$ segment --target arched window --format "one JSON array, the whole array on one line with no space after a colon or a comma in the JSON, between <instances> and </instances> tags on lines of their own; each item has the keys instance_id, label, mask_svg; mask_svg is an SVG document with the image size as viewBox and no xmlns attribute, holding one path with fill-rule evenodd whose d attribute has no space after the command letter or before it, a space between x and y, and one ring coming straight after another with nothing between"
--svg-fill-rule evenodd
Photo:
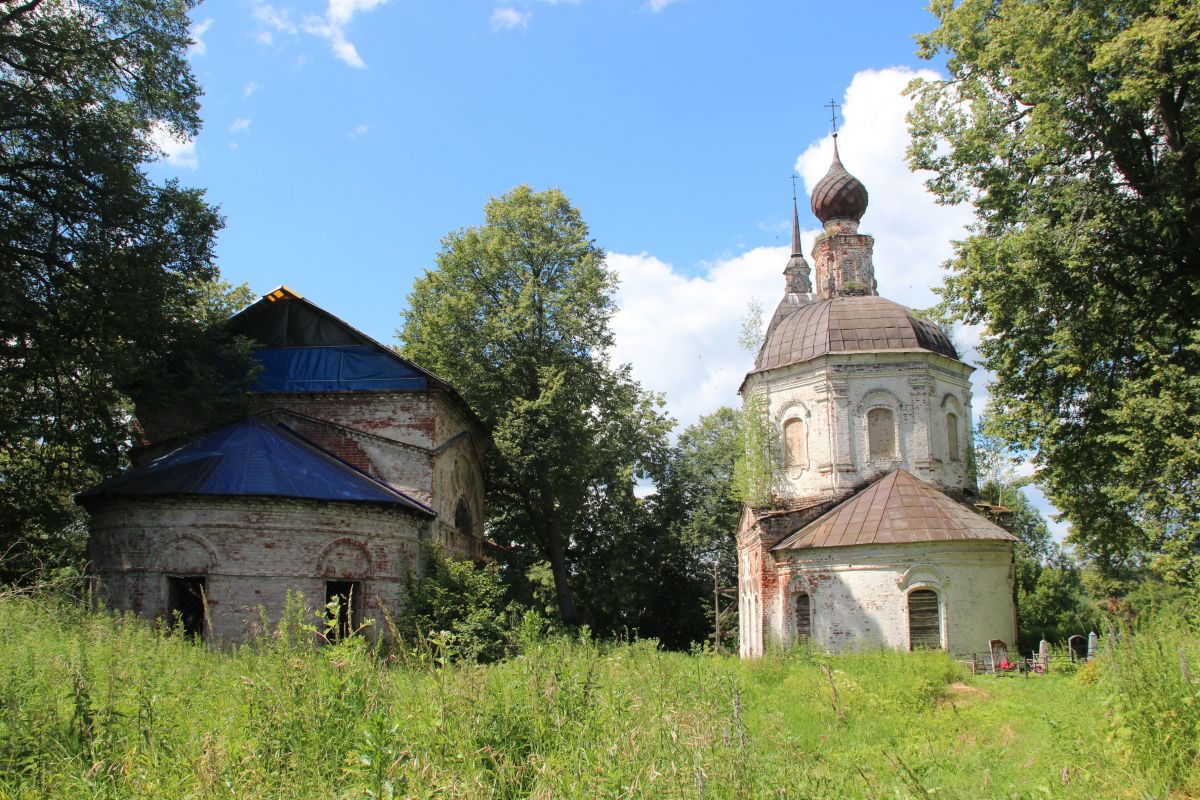
<instances>
[{"instance_id":1,"label":"arched window","mask_svg":"<svg viewBox=\"0 0 1200 800\"><path fill-rule=\"evenodd\" d=\"M869 411L867 417L869 452L871 459L891 459L896 457L896 437L893 411L888 408L874 408Z\"/></svg>"},{"instance_id":2,"label":"arched window","mask_svg":"<svg viewBox=\"0 0 1200 800\"><path fill-rule=\"evenodd\" d=\"M464 536L468 537L472 535L472 529L469 509L466 503L465 499L460 499L455 510L454 525L458 532Z\"/></svg>"},{"instance_id":3,"label":"arched window","mask_svg":"<svg viewBox=\"0 0 1200 800\"><path fill-rule=\"evenodd\" d=\"M804 592L800 592L795 595L794 605L796 633L797 639L804 638L810 638L812 634L811 603L809 594Z\"/></svg>"},{"instance_id":4,"label":"arched window","mask_svg":"<svg viewBox=\"0 0 1200 800\"><path fill-rule=\"evenodd\" d=\"M959 443L958 416L952 412L946 414L946 431L949 460L956 462L960 460Z\"/></svg>"},{"instance_id":5,"label":"arched window","mask_svg":"<svg viewBox=\"0 0 1200 800\"><path fill-rule=\"evenodd\" d=\"M783 429L785 465L790 468L799 468L807 466L808 458L807 453L805 424L801 419L791 418L784 423Z\"/></svg>"},{"instance_id":6,"label":"arched window","mask_svg":"<svg viewBox=\"0 0 1200 800\"><path fill-rule=\"evenodd\" d=\"M935 591L928 589L918 589L908 594L908 605L910 636L910 649L941 649L939 597Z\"/></svg>"}]
</instances>

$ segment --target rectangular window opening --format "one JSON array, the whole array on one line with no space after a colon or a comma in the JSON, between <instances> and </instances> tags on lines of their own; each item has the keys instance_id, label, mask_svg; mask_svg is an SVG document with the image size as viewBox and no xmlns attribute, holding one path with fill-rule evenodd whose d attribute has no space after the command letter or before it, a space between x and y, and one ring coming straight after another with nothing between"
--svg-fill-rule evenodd
<instances>
[{"instance_id":1,"label":"rectangular window opening","mask_svg":"<svg viewBox=\"0 0 1200 800\"><path fill-rule=\"evenodd\" d=\"M327 610L329 637L330 641L340 640L352 634L361 625L361 583L354 581L326 581L325 606Z\"/></svg>"},{"instance_id":2,"label":"rectangular window opening","mask_svg":"<svg viewBox=\"0 0 1200 800\"><path fill-rule=\"evenodd\" d=\"M204 639L206 615L206 579L202 576L167 576L169 624L181 630L184 635L200 640Z\"/></svg>"}]
</instances>

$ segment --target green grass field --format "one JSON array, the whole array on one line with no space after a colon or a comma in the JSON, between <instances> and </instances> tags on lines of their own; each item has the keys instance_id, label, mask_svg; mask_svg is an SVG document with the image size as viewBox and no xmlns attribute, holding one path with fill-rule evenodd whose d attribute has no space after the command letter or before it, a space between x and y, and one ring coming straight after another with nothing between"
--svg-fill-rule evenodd
<instances>
[{"instance_id":1,"label":"green grass field","mask_svg":"<svg viewBox=\"0 0 1200 800\"><path fill-rule=\"evenodd\" d=\"M866 798L1191 797L1196 785L1194 729L1181 775L1147 768L1136 756L1139 732L1121 722L1129 714L1113 707L1102 665L1075 676L970 677L943 654L874 652L834 657L802 650L745 664L727 656L663 653L647 642L611 645L526 634L517 657L489 666L451 663L436 644L383 658L359 639L318 649L281 634L230 652L216 652L155 630L142 621L87 612L53 599L0 597L0 798L330 798L861 797Z\"/></svg>"}]
</instances>

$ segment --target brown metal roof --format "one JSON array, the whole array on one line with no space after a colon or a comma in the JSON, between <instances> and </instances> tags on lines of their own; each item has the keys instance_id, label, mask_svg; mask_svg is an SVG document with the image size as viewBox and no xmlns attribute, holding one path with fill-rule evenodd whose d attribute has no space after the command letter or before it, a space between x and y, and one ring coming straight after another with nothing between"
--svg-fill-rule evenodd
<instances>
[{"instance_id":1,"label":"brown metal roof","mask_svg":"<svg viewBox=\"0 0 1200 800\"><path fill-rule=\"evenodd\" d=\"M873 483L846 501L783 540L773 550L790 550L875 544L900 544L939 541L970 540L1017 541L1016 537L904 470L897 469Z\"/></svg>"},{"instance_id":2,"label":"brown metal roof","mask_svg":"<svg viewBox=\"0 0 1200 800\"><path fill-rule=\"evenodd\" d=\"M840 296L798 308L775 325L758 356L756 370L770 369L806 360L829 353L844 352L873 352L891 350L931 351L957 360L958 356L947 335L933 323L915 316L908 308L879 296Z\"/></svg>"},{"instance_id":3,"label":"brown metal roof","mask_svg":"<svg viewBox=\"0 0 1200 800\"><path fill-rule=\"evenodd\" d=\"M837 147L837 139L835 134L833 162L827 174L814 186L811 197L811 207L815 216L823 222L838 218L861 219L868 207L868 193L863 183L847 172L840 160Z\"/></svg>"}]
</instances>

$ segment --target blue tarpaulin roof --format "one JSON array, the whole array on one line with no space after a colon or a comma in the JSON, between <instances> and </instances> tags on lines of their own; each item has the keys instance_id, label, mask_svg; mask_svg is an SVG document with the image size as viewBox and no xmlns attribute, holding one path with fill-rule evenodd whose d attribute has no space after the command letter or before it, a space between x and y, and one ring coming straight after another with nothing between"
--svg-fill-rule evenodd
<instances>
[{"instance_id":1,"label":"blue tarpaulin roof","mask_svg":"<svg viewBox=\"0 0 1200 800\"><path fill-rule=\"evenodd\" d=\"M260 346L253 353L263 367L250 390L259 392L296 393L343 391L423 390L429 387L430 375L416 365L285 287L280 287L231 318L228 324L231 332L252 339Z\"/></svg>"},{"instance_id":2,"label":"blue tarpaulin roof","mask_svg":"<svg viewBox=\"0 0 1200 800\"><path fill-rule=\"evenodd\" d=\"M268 423L256 418L249 418L224 427L149 464L128 471L79 495L81 501L104 496L198 495L283 497L333 501L381 503L403 507L431 517L437 515L423 504L348 465L281 425Z\"/></svg>"},{"instance_id":3,"label":"blue tarpaulin roof","mask_svg":"<svg viewBox=\"0 0 1200 800\"><path fill-rule=\"evenodd\" d=\"M396 357L370 346L352 345L350 346L268 348L256 349L253 354L263 366L251 387L252 392L316 392L362 390L419 390L428 387L428 381L424 375Z\"/></svg>"}]
</instances>

